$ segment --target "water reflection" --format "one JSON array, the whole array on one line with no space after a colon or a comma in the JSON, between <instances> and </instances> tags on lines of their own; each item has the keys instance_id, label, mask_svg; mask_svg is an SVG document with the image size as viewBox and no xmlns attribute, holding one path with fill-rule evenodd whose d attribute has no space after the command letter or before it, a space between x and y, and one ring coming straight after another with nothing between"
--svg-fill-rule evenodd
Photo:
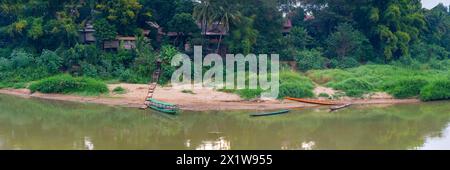
<instances>
[{"instance_id":1,"label":"water reflection","mask_svg":"<svg viewBox=\"0 0 450 170\"><path fill-rule=\"evenodd\" d=\"M248 149L252 150L259 149L305 150L318 149L438 149L450 149L450 102L443 102L408 105L354 107L331 114L326 109L314 109L297 111L284 115L260 118L252 118L248 116L249 112L213 112L203 113L185 112L178 116L170 119L150 111L85 104L24 99L0 95L0 149L72 149L83 150L102 149L190 149L213 150Z\"/></svg>"},{"instance_id":2,"label":"water reflection","mask_svg":"<svg viewBox=\"0 0 450 170\"><path fill-rule=\"evenodd\" d=\"M316 146L316 142L312 141L306 141L302 142L294 143L294 146L291 146L290 142L287 141L282 143L281 150L314 150Z\"/></svg>"},{"instance_id":3,"label":"water reflection","mask_svg":"<svg viewBox=\"0 0 450 170\"><path fill-rule=\"evenodd\" d=\"M196 150L231 150L231 148L230 141L226 140L225 137L221 137L216 140L208 140L202 141L200 145L196 147Z\"/></svg>"},{"instance_id":4,"label":"water reflection","mask_svg":"<svg viewBox=\"0 0 450 170\"><path fill-rule=\"evenodd\" d=\"M448 124L447 128L441 133L437 136L432 136L427 138L423 146L418 148L420 150L450 150L450 124Z\"/></svg>"},{"instance_id":5,"label":"water reflection","mask_svg":"<svg viewBox=\"0 0 450 170\"><path fill-rule=\"evenodd\" d=\"M85 137L84 140L84 148L87 150L94 150L94 145L90 137Z\"/></svg>"}]
</instances>

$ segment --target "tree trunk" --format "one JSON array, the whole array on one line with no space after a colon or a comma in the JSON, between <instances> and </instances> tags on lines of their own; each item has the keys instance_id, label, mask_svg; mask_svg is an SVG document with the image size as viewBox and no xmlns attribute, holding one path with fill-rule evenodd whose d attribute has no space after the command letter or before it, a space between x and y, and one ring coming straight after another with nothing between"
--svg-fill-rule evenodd
<instances>
[{"instance_id":1,"label":"tree trunk","mask_svg":"<svg viewBox=\"0 0 450 170\"><path fill-rule=\"evenodd\" d=\"M207 45L208 43L209 45L209 41L207 37L207 32L208 24L206 20L205 22L204 35L203 34L204 38L204 40L205 38L207 42L208 41ZM204 43L203 41L202 43Z\"/></svg>"},{"instance_id":2,"label":"tree trunk","mask_svg":"<svg viewBox=\"0 0 450 170\"><path fill-rule=\"evenodd\" d=\"M216 53L219 53L220 48L222 40L222 36L224 35L221 34L219 39L218 46L217 45Z\"/></svg>"}]
</instances>

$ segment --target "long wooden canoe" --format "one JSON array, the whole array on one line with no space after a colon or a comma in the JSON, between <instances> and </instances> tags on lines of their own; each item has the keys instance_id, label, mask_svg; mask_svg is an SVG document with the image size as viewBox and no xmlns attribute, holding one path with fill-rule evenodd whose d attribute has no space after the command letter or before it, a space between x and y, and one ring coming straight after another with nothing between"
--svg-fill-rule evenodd
<instances>
[{"instance_id":1,"label":"long wooden canoe","mask_svg":"<svg viewBox=\"0 0 450 170\"><path fill-rule=\"evenodd\" d=\"M319 100L304 99L296 98L286 97L285 99L299 102L312 104L325 105L342 105L342 104L334 102L329 101Z\"/></svg>"},{"instance_id":2,"label":"long wooden canoe","mask_svg":"<svg viewBox=\"0 0 450 170\"><path fill-rule=\"evenodd\" d=\"M161 108L154 106L150 106L151 109L161 112L171 114L176 114L177 112L177 110L171 109L167 109Z\"/></svg>"},{"instance_id":3,"label":"long wooden canoe","mask_svg":"<svg viewBox=\"0 0 450 170\"><path fill-rule=\"evenodd\" d=\"M269 116L284 114L290 112L290 110L281 110L279 111L267 113L262 113L252 114L249 116L254 117Z\"/></svg>"},{"instance_id":4,"label":"long wooden canoe","mask_svg":"<svg viewBox=\"0 0 450 170\"><path fill-rule=\"evenodd\" d=\"M179 108L177 105L165 102L159 101L155 99L151 98L148 98L147 101L148 101L147 103L148 107L157 111L158 111L171 114L176 114L178 112Z\"/></svg>"},{"instance_id":5,"label":"long wooden canoe","mask_svg":"<svg viewBox=\"0 0 450 170\"><path fill-rule=\"evenodd\" d=\"M330 108L330 112L332 112L342 109L346 108L351 106L353 104L348 103L350 104L338 105L340 106L334 106Z\"/></svg>"}]
</instances>

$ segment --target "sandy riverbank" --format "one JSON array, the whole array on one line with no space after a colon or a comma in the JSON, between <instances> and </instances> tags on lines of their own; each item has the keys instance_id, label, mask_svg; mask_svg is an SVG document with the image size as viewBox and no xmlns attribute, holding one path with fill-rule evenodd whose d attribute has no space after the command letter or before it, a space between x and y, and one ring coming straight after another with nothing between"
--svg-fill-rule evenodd
<instances>
[{"instance_id":1,"label":"sandy riverbank","mask_svg":"<svg viewBox=\"0 0 450 170\"><path fill-rule=\"evenodd\" d=\"M279 100L259 101L243 101L238 95L220 92L208 89L196 90L192 90L193 94L188 93L184 93L180 90L169 87L158 87L153 95L155 99L176 104L179 105L182 110L201 111L216 110L265 110L288 109L306 107L313 107L316 105L295 102L286 100L278 101ZM122 94L114 94L112 93L108 95L91 97L71 95L33 93L32 95L28 89L0 89L0 94L5 94L28 98L36 98L52 100L66 101L102 104L114 106L129 107L137 108L142 107L144 99L145 99L148 85L142 84L112 84L107 86L112 90L116 87L120 86L126 89L128 93ZM353 99L347 98L337 101L342 103L365 104L389 104L412 103L421 102L416 99L394 99L390 96L385 94L378 94L366 99ZM333 92L328 89L319 88L314 92L318 93L322 93L325 91Z\"/></svg>"}]
</instances>

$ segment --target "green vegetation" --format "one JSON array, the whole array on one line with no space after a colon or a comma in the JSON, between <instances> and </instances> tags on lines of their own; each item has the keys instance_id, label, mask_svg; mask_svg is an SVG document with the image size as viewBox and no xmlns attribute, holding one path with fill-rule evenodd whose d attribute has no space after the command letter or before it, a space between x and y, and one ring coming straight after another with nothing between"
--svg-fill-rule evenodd
<instances>
[{"instance_id":1,"label":"green vegetation","mask_svg":"<svg viewBox=\"0 0 450 170\"><path fill-rule=\"evenodd\" d=\"M175 68L171 66L171 60L174 55L180 52L192 54L192 46L203 45L204 54L212 52L231 53L279 54L282 61L295 61L299 71L306 72L307 78L300 73L282 73L280 88L281 96L304 97L313 97L312 90L316 84L327 86L344 91L347 95L359 97L372 92L385 91L398 98L416 97L423 93L423 99L438 99L446 97L432 97L430 90L434 88L441 89L447 87L435 83L449 78L450 60L450 9L442 4L430 9L423 9L420 1L413 0L391 1L384 3L372 0L363 0L356 2L349 0L334 1L330 0L229 0L225 1L203 0L198 1L182 0L120 0L60 1L32 0L12 1L0 1L0 87L24 88L30 82L62 74L70 74L75 79L85 79L79 77L88 77L105 81L116 81L134 83L147 83L156 68L155 62L160 59L163 71L159 83L164 84L168 83ZM119 42L119 47L106 48L105 43L116 41L118 36L136 40L126 48L123 42ZM258 97L263 90L252 90L245 89L233 91L246 98ZM216 31L222 29L226 34L213 37L206 34L210 26ZM90 34L82 31L96 30ZM96 40L87 41L92 35ZM283 29L291 24L292 28Z\"/></svg>"},{"instance_id":2,"label":"green vegetation","mask_svg":"<svg viewBox=\"0 0 450 170\"><path fill-rule=\"evenodd\" d=\"M437 80L430 82L430 84L424 87L421 91L420 96L421 100L426 101L439 100L443 100L450 99L450 80L448 79L440 79L442 80Z\"/></svg>"},{"instance_id":3,"label":"green vegetation","mask_svg":"<svg viewBox=\"0 0 450 170\"><path fill-rule=\"evenodd\" d=\"M280 73L280 83L279 94L279 98L290 97L301 98L314 97L313 89L315 87L313 83L310 79L295 72L289 71L284 71Z\"/></svg>"},{"instance_id":4,"label":"green vegetation","mask_svg":"<svg viewBox=\"0 0 450 170\"><path fill-rule=\"evenodd\" d=\"M181 92L183 93L190 94L196 94L191 90L182 90Z\"/></svg>"},{"instance_id":5,"label":"green vegetation","mask_svg":"<svg viewBox=\"0 0 450 170\"><path fill-rule=\"evenodd\" d=\"M369 92L374 89L373 85L370 83L364 80L356 78L351 78L340 82L334 83L329 83L328 86L333 88L337 90L340 90L345 91L348 96L355 97L360 97L364 94Z\"/></svg>"},{"instance_id":6,"label":"green vegetation","mask_svg":"<svg viewBox=\"0 0 450 170\"><path fill-rule=\"evenodd\" d=\"M432 69L428 69L427 63L419 67L425 68L423 69L414 69L406 67L387 65L367 65L349 69L313 70L308 72L307 74L314 82L346 92L348 96L360 97L364 94L380 91L381 92L386 92L397 98L405 98L416 97L420 95L422 99L426 101L431 100L445 99L445 94L446 88L444 80L448 80L450 72L441 70ZM429 92L436 89L435 93L440 94L442 91L442 96L430 97L436 95ZM440 81L440 84L435 84Z\"/></svg>"},{"instance_id":7,"label":"green vegetation","mask_svg":"<svg viewBox=\"0 0 450 170\"><path fill-rule=\"evenodd\" d=\"M321 93L317 96L319 97L330 98L331 96L329 94L325 93Z\"/></svg>"},{"instance_id":8,"label":"green vegetation","mask_svg":"<svg viewBox=\"0 0 450 170\"><path fill-rule=\"evenodd\" d=\"M127 90L124 88L120 86L117 87L113 89L113 93L119 94L123 94L127 93Z\"/></svg>"},{"instance_id":9,"label":"green vegetation","mask_svg":"<svg viewBox=\"0 0 450 170\"><path fill-rule=\"evenodd\" d=\"M64 94L73 93L79 93L89 95L96 95L109 92L109 91L105 83L91 78L77 77L73 77L69 75L59 75L40 80L31 84L29 88L32 92L53 93L60 93Z\"/></svg>"},{"instance_id":10,"label":"green vegetation","mask_svg":"<svg viewBox=\"0 0 450 170\"><path fill-rule=\"evenodd\" d=\"M407 77L398 80L386 83L384 89L386 91L390 94L397 98L406 98L415 97L419 96L421 91L429 82L425 78L419 77Z\"/></svg>"}]
</instances>

